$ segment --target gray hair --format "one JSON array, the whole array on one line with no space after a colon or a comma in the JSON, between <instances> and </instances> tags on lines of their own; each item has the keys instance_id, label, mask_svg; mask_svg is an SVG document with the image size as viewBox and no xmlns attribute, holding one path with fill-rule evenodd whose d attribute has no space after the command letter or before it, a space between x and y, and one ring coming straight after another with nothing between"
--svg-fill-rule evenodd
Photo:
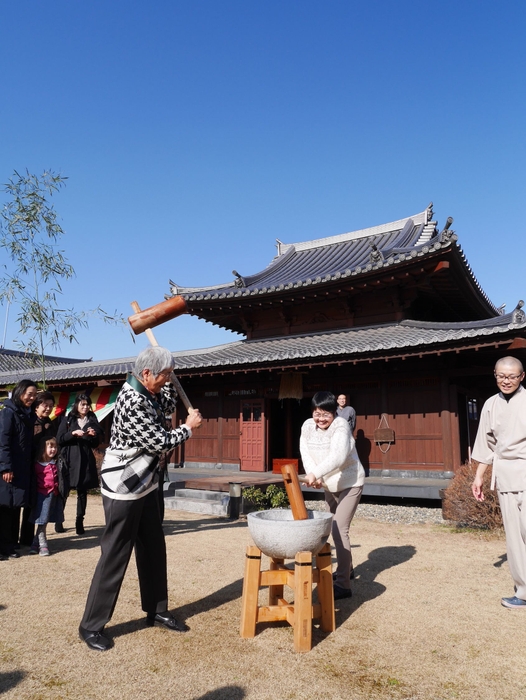
<instances>
[{"instance_id":1,"label":"gray hair","mask_svg":"<svg viewBox=\"0 0 526 700\"><path fill-rule=\"evenodd\" d=\"M154 376L158 376L162 371L174 368L174 360L172 354L168 349L158 346L153 346L147 348L140 353L136 359L133 372L136 377L140 379L144 370L148 368Z\"/></svg>"}]
</instances>

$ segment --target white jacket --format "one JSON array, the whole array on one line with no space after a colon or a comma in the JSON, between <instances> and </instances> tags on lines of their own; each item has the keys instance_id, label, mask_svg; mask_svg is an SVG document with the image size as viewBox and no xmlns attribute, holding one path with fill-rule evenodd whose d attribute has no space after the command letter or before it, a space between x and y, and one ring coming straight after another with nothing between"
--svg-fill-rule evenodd
<instances>
[{"instance_id":1,"label":"white jacket","mask_svg":"<svg viewBox=\"0 0 526 700\"><path fill-rule=\"evenodd\" d=\"M351 432L349 424L344 418L336 417L329 427L325 430L318 428L312 418L305 421L302 427L300 441L300 450L304 469L306 474L313 473L317 478L321 478L324 488L333 493L338 493L345 489L363 485L365 478L365 473L356 451L355 442Z\"/></svg>"}]
</instances>

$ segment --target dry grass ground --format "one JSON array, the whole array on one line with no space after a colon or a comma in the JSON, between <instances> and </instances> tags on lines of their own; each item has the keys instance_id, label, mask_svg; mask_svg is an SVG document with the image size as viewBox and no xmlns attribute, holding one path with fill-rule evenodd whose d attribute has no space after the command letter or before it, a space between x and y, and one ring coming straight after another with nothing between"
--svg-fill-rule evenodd
<instances>
[{"instance_id":1,"label":"dry grass ground","mask_svg":"<svg viewBox=\"0 0 526 700\"><path fill-rule=\"evenodd\" d=\"M77 631L91 577L99 554L98 541L104 519L100 499L93 497L89 501L86 536L79 538L71 532L50 535L51 558L25 556L0 564L0 693L6 699L120 699L235 700L372 699L509 700L526 697L526 611L510 611L500 606L500 597L513 594L501 535L484 536L433 525L395 525L356 518L352 530L356 575L353 598L337 604L337 630L327 637L316 629L313 648L308 654L294 654L291 627L281 624L260 626L255 639L240 639L239 630L244 554L250 539L246 524L167 510L166 526L171 606L191 629L183 635L144 626L134 562L130 565L109 631L116 646L106 653L91 652L78 638ZM69 499L66 526L73 523L74 501Z\"/></svg>"}]
</instances>

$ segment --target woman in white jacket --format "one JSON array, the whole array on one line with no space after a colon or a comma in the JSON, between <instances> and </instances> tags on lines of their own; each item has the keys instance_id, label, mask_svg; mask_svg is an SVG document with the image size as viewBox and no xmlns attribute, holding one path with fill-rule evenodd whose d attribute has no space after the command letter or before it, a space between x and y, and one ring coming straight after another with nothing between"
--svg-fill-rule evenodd
<instances>
[{"instance_id":1,"label":"woman in white jacket","mask_svg":"<svg viewBox=\"0 0 526 700\"><path fill-rule=\"evenodd\" d=\"M354 577L349 532L350 525L361 497L365 477L365 473L357 454L354 440L347 420L336 416L337 404L335 396L329 392L317 392L312 399L312 418L305 421L301 429L300 449L307 485L325 489L325 498L333 515L332 534L336 550L337 567L334 577L334 599L351 597L350 579Z\"/></svg>"}]
</instances>

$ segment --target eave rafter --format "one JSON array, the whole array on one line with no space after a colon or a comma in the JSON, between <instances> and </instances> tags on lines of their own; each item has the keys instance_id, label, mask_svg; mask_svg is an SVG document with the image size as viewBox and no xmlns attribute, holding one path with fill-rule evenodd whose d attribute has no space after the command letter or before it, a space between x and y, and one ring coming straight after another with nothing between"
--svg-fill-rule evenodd
<instances>
[{"instance_id":1,"label":"eave rafter","mask_svg":"<svg viewBox=\"0 0 526 700\"><path fill-rule=\"evenodd\" d=\"M370 364L377 362L388 362L396 360L405 360L410 359L451 354L458 354L462 352L504 348L510 349L515 348L514 344L519 340L523 342L526 348L526 339L507 338L469 344L464 344L445 346L435 349L418 348L390 353L366 354L360 357L353 356L348 358L336 357L308 358L300 362L286 362L264 363L256 365L244 365L240 367L225 367L178 371L181 377L199 377L215 375L231 375L267 371L271 372L278 371L287 371L318 367L353 365L354 366L365 363Z\"/></svg>"}]
</instances>

